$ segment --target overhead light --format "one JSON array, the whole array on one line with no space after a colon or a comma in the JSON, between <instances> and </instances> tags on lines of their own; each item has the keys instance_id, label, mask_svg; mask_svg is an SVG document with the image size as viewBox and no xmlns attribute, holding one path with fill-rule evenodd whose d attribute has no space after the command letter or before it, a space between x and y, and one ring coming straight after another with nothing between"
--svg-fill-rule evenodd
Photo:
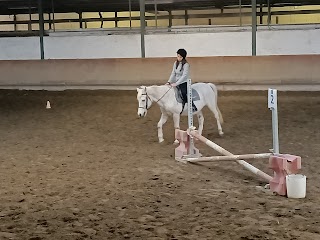
<instances>
[{"instance_id":1,"label":"overhead light","mask_svg":"<svg viewBox=\"0 0 320 240\"><path fill-rule=\"evenodd\" d=\"M146 6L148 4L154 4L156 2L158 4L167 4L174 3L174 0L146 0L145 2Z\"/></svg>"},{"instance_id":2,"label":"overhead light","mask_svg":"<svg viewBox=\"0 0 320 240\"><path fill-rule=\"evenodd\" d=\"M24 10L31 9L35 9L38 7L28 7L22 6L24 7L11 7L7 9L12 10Z\"/></svg>"}]
</instances>

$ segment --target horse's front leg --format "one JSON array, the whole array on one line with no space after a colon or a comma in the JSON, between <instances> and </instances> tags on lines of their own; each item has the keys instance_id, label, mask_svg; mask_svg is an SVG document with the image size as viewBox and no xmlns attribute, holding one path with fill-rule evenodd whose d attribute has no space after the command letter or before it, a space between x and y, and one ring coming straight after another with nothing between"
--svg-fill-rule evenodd
<instances>
[{"instance_id":1,"label":"horse's front leg","mask_svg":"<svg viewBox=\"0 0 320 240\"><path fill-rule=\"evenodd\" d=\"M173 118L174 126L175 129L180 129L180 114L173 114ZM179 144L179 141L176 139L175 138L174 144Z\"/></svg>"},{"instance_id":2,"label":"horse's front leg","mask_svg":"<svg viewBox=\"0 0 320 240\"><path fill-rule=\"evenodd\" d=\"M164 141L163 134L163 128L162 128L163 126L166 122L168 118L168 115L166 113L162 112L160 119L157 125L158 129L158 135L159 143L162 143Z\"/></svg>"}]
</instances>

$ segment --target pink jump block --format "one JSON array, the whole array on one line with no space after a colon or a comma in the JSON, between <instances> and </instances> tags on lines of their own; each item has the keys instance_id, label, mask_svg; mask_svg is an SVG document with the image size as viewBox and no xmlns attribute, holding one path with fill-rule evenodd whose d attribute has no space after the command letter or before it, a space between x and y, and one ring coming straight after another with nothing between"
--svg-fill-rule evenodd
<instances>
[{"instance_id":1,"label":"pink jump block","mask_svg":"<svg viewBox=\"0 0 320 240\"><path fill-rule=\"evenodd\" d=\"M286 176L290 174L296 174L301 168L301 158L302 157L288 154L279 154L277 155L272 155L269 159L269 166L274 172L274 176L272 180L270 182L270 189L278 194L283 196L287 195L286 180Z\"/></svg>"},{"instance_id":2,"label":"pink jump block","mask_svg":"<svg viewBox=\"0 0 320 240\"><path fill-rule=\"evenodd\" d=\"M176 148L175 149L175 157L176 159L179 158L181 159L183 156L188 154L189 150L189 137L187 132L177 129L175 131L175 137L180 143L180 145Z\"/></svg>"}]
</instances>

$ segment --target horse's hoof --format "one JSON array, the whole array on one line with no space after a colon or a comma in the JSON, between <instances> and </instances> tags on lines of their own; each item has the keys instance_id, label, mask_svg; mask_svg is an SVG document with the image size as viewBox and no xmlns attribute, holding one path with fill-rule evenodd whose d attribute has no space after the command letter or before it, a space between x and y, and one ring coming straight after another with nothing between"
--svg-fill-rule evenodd
<instances>
[{"instance_id":1,"label":"horse's hoof","mask_svg":"<svg viewBox=\"0 0 320 240\"><path fill-rule=\"evenodd\" d=\"M172 143L175 145L179 144L179 141L177 139Z\"/></svg>"},{"instance_id":2,"label":"horse's hoof","mask_svg":"<svg viewBox=\"0 0 320 240\"><path fill-rule=\"evenodd\" d=\"M159 143L163 143L164 141L164 139L159 139Z\"/></svg>"},{"instance_id":3,"label":"horse's hoof","mask_svg":"<svg viewBox=\"0 0 320 240\"><path fill-rule=\"evenodd\" d=\"M218 134L222 137L225 135L223 134L225 133L221 132Z\"/></svg>"}]
</instances>

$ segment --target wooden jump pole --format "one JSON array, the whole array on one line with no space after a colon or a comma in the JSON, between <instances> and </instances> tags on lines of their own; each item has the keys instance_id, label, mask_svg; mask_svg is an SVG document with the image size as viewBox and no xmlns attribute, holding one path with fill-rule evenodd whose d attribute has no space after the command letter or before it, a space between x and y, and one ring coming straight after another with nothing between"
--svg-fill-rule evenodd
<instances>
[{"instance_id":1,"label":"wooden jump pole","mask_svg":"<svg viewBox=\"0 0 320 240\"><path fill-rule=\"evenodd\" d=\"M198 132L191 128L190 127L188 131L189 135L190 135L196 138L215 150L220 153L227 156L234 156L232 153L226 150L208 139L199 134ZM251 172L261 177L269 182L273 179L272 177L260 170L248 163L243 160L234 160L238 163Z\"/></svg>"},{"instance_id":2,"label":"wooden jump pole","mask_svg":"<svg viewBox=\"0 0 320 240\"><path fill-rule=\"evenodd\" d=\"M272 154L273 153L262 153L260 154L249 154L239 155L221 156L204 157L194 158L188 158L188 156L185 160L189 162L203 162L222 161L233 161L238 160L257 159L265 159L269 158Z\"/></svg>"}]
</instances>

